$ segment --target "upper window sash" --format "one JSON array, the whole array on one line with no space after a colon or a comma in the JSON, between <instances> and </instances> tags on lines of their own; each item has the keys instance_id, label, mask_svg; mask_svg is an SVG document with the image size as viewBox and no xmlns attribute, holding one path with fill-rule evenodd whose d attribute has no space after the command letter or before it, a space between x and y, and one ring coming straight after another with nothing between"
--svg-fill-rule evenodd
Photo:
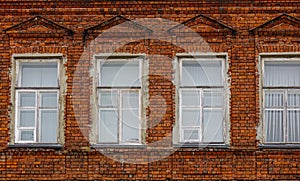
<instances>
[{"instance_id":1,"label":"upper window sash","mask_svg":"<svg viewBox=\"0 0 300 181\"><path fill-rule=\"evenodd\" d=\"M98 67L98 86L99 88L104 87L113 88L113 87L117 88L128 87L141 87L142 64L140 58L135 58L123 59L120 58L116 59L100 60L97 67Z\"/></svg>"},{"instance_id":2,"label":"upper window sash","mask_svg":"<svg viewBox=\"0 0 300 181\"><path fill-rule=\"evenodd\" d=\"M225 78L224 71L224 59L220 58L186 58L180 58L180 63L179 61L180 69L180 74L179 81L180 87L223 87Z\"/></svg>"},{"instance_id":3,"label":"upper window sash","mask_svg":"<svg viewBox=\"0 0 300 181\"><path fill-rule=\"evenodd\" d=\"M32 89L39 88L58 88L59 86L59 64L57 60L35 61L36 60L30 61L18 60L17 63L17 87L15 88L34 88Z\"/></svg>"},{"instance_id":4,"label":"upper window sash","mask_svg":"<svg viewBox=\"0 0 300 181\"><path fill-rule=\"evenodd\" d=\"M300 59L298 58L262 58L262 87L265 88L275 89L278 88L300 88Z\"/></svg>"}]
</instances>

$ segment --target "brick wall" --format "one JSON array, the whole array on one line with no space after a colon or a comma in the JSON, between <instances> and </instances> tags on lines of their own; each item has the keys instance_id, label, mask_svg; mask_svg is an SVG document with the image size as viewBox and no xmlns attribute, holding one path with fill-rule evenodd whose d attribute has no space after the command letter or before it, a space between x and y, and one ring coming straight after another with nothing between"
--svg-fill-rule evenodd
<instances>
[{"instance_id":1,"label":"brick wall","mask_svg":"<svg viewBox=\"0 0 300 181\"><path fill-rule=\"evenodd\" d=\"M79 0L69 1L65 0L33 1L29 0L15 1L0 0L0 156L0 180L180 180L230 180L234 179L251 180L270 180L277 179L296 180L300 179L300 150L287 148L275 149L259 147L260 140L257 139L257 128L260 122L259 79L258 57L260 53L283 52L300 52L300 22L300 2L292 0L201 1L113 1ZM97 53L113 52L126 53L144 53L149 59L148 97L149 101L146 113L148 129L146 129L146 144L158 143L153 150L139 148L105 148L97 149L90 146L90 136L93 117L91 98L93 81L90 72L92 54L84 54L94 44L100 46L93 51ZM179 148L174 151L172 147L172 127L175 121L175 94L176 88L172 81L174 71L172 63L176 53L186 52L211 52L228 54L228 72L230 87L229 115L230 121L230 147ZM67 86L64 107L64 143L62 148L48 148L10 147L12 113L13 109L12 103L11 84L12 54L31 54L60 53L67 60L65 64L67 80ZM138 19L142 22L147 20L143 18L165 19L174 22L168 27L161 27L162 22L154 21L146 28L137 24L129 24L133 31L128 33L124 26L125 34L112 33L98 39L104 32L130 20ZM188 32L177 35L175 24L182 23L202 37L209 46L195 46L193 37ZM122 162L112 158L120 157L130 159L132 155L138 155L138 164ZM151 31L164 31L173 28L170 34L151 35ZM124 41L125 45L119 46L118 41ZM132 42L132 36L141 40Z\"/></svg>"}]
</instances>

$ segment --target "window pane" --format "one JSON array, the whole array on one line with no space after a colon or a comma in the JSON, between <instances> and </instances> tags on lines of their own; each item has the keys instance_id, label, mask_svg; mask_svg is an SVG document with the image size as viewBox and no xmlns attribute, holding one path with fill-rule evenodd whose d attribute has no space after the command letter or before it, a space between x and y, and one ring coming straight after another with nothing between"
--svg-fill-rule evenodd
<instances>
[{"instance_id":1,"label":"window pane","mask_svg":"<svg viewBox=\"0 0 300 181\"><path fill-rule=\"evenodd\" d=\"M198 106L199 108L200 104L200 92L198 91L186 90L182 90L181 93L181 97L182 95L181 100L182 100L181 102L182 106Z\"/></svg>"},{"instance_id":2,"label":"window pane","mask_svg":"<svg viewBox=\"0 0 300 181\"><path fill-rule=\"evenodd\" d=\"M100 110L100 114L99 112L100 117L100 121L99 140L101 143L114 143L118 142L118 136L117 138L118 132L118 118L117 111L115 110Z\"/></svg>"},{"instance_id":3,"label":"window pane","mask_svg":"<svg viewBox=\"0 0 300 181\"><path fill-rule=\"evenodd\" d=\"M183 127L187 126L191 127L198 126L199 128L200 124L200 109L196 110L198 109L182 109L182 125Z\"/></svg>"},{"instance_id":4,"label":"window pane","mask_svg":"<svg viewBox=\"0 0 300 181\"><path fill-rule=\"evenodd\" d=\"M139 92L122 92L122 108L138 108L139 106Z\"/></svg>"},{"instance_id":5,"label":"window pane","mask_svg":"<svg viewBox=\"0 0 300 181\"><path fill-rule=\"evenodd\" d=\"M118 96L116 91L104 91L99 93L100 105L102 107L115 107L117 106L117 102Z\"/></svg>"},{"instance_id":6,"label":"window pane","mask_svg":"<svg viewBox=\"0 0 300 181\"><path fill-rule=\"evenodd\" d=\"M288 93L288 104L286 104L290 107L299 107L300 105L300 93L293 92L289 92L291 93Z\"/></svg>"},{"instance_id":7,"label":"window pane","mask_svg":"<svg viewBox=\"0 0 300 181\"><path fill-rule=\"evenodd\" d=\"M139 142L139 130L140 130L138 113L138 109L135 109L131 110L122 110L122 142Z\"/></svg>"},{"instance_id":8,"label":"window pane","mask_svg":"<svg viewBox=\"0 0 300 181\"><path fill-rule=\"evenodd\" d=\"M140 84L139 80L140 76L139 71L139 62L135 61L129 62L121 62L107 61L102 64L100 74L101 72L100 78L101 82L100 85L105 86L139 86Z\"/></svg>"},{"instance_id":9,"label":"window pane","mask_svg":"<svg viewBox=\"0 0 300 181\"><path fill-rule=\"evenodd\" d=\"M300 111L296 110L298 111L288 111L287 128L288 138L288 142L300 142Z\"/></svg>"},{"instance_id":10,"label":"window pane","mask_svg":"<svg viewBox=\"0 0 300 181\"><path fill-rule=\"evenodd\" d=\"M265 76L264 85L267 86L300 86L300 62L265 62Z\"/></svg>"},{"instance_id":11,"label":"window pane","mask_svg":"<svg viewBox=\"0 0 300 181\"><path fill-rule=\"evenodd\" d=\"M204 94L204 98L203 105L206 107L222 107L223 105L223 92L211 92L205 91Z\"/></svg>"},{"instance_id":12,"label":"window pane","mask_svg":"<svg viewBox=\"0 0 300 181\"><path fill-rule=\"evenodd\" d=\"M207 109L209 110L204 110L203 135L203 141L206 142L223 142L223 114L222 110L213 110Z\"/></svg>"},{"instance_id":13,"label":"window pane","mask_svg":"<svg viewBox=\"0 0 300 181\"><path fill-rule=\"evenodd\" d=\"M20 110L20 127L34 127L35 125L35 111L33 110Z\"/></svg>"},{"instance_id":14,"label":"window pane","mask_svg":"<svg viewBox=\"0 0 300 181\"><path fill-rule=\"evenodd\" d=\"M266 110L265 113L265 132L266 142L283 142L283 111L279 110Z\"/></svg>"},{"instance_id":15,"label":"window pane","mask_svg":"<svg viewBox=\"0 0 300 181\"><path fill-rule=\"evenodd\" d=\"M35 103L36 99L35 101L36 98L35 93L20 93L19 95L20 103L20 107L35 107Z\"/></svg>"},{"instance_id":16,"label":"window pane","mask_svg":"<svg viewBox=\"0 0 300 181\"><path fill-rule=\"evenodd\" d=\"M186 86L202 86L206 85L215 86L219 86L223 85L222 80L222 68L221 61L212 61L208 62L198 61L182 61L182 80L181 85Z\"/></svg>"},{"instance_id":17,"label":"window pane","mask_svg":"<svg viewBox=\"0 0 300 181\"><path fill-rule=\"evenodd\" d=\"M183 130L183 135L184 133L183 137L184 141L192 140L193 141L198 141L200 140L199 135L199 130L193 129L195 130Z\"/></svg>"},{"instance_id":18,"label":"window pane","mask_svg":"<svg viewBox=\"0 0 300 181\"><path fill-rule=\"evenodd\" d=\"M58 84L57 79L57 63L22 63L21 66L21 86L24 87L57 87Z\"/></svg>"},{"instance_id":19,"label":"window pane","mask_svg":"<svg viewBox=\"0 0 300 181\"><path fill-rule=\"evenodd\" d=\"M278 92L279 91L275 92L265 92L265 107L283 107L283 92Z\"/></svg>"},{"instance_id":20,"label":"window pane","mask_svg":"<svg viewBox=\"0 0 300 181\"><path fill-rule=\"evenodd\" d=\"M41 134L40 142L45 143L56 143L57 141L57 132L58 126L57 115L57 111L55 110L42 110L41 113L41 125L40 136Z\"/></svg>"},{"instance_id":21,"label":"window pane","mask_svg":"<svg viewBox=\"0 0 300 181\"><path fill-rule=\"evenodd\" d=\"M20 140L23 141L34 141L34 131L32 130L21 130L20 133Z\"/></svg>"},{"instance_id":22,"label":"window pane","mask_svg":"<svg viewBox=\"0 0 300 181\"><path fill-rule=\"evenodd\" d=\"M57 93L55 92L53 93L41 93L41 107L57 107Z\"/></svg>"}]
</instances>

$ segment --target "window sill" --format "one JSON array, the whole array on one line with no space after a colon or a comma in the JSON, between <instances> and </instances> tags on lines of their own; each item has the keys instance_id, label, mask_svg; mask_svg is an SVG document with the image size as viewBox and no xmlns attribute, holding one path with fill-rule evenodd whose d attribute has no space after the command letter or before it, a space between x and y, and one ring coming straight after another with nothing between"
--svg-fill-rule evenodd
<instances>
[{"instance_id":1,"label":"window sill","mask_svg":"<svg viewBox=\"0 0 300 181\"><path fill-rule=\"evenodd\" d=\"M15 144L8 144L8 148L42 148L49 149L47 148L52 149L61 149L64 147L60 144L55 144L39 143L19 143Z\"/></svg>"},{"instance_id":2,"label":"window sill","mask_svg":"<svg viewBox=\"0 0 300 181\"><path fill-rule=\"evenodd\" d=\"M295 143L297 144L262 144L258 145L259 149L300 149L300 143Z\"/></svg>"},{"instance_id":3,"label":"window sill","mask_svg":"<svg viewBox=\"0 0 300 181\"><path fill-rule=\"evenodd\" d=\"M90 148L99 149L114 148L119 149L121 149L125 148L124 149L128 148L135 149L143 149L147 148L147 145L141 144L94 144L90 146L92 147Z\"/></svg>"},{"instance_id":4,"label":"window sill","mask_svg":"<svg viewBox=\"0 0 300 181\"><path fill-rule=\"evenodd\" d=\"M180 143L178 144L173 144L173 147L176 148L204 148L202 149L207 148L213 148L228 149L231 147L227 144L222 143L218 144L217 143L215 144L207 144L191 143Z\"/></svg>"}]
</instances>

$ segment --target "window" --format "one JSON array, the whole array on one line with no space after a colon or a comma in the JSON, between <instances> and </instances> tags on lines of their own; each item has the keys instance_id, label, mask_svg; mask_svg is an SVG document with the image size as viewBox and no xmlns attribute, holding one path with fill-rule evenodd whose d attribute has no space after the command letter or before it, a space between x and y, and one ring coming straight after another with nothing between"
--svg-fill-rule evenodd
<instances>
[{"instance_id":1,"label":"window","mask_svg":"<svg viewBox=\"0 0 300 181\"><path fill-rule=\"evenodd\" d=\"M59 141L59 101L60 90L59 81L59 61L56 59L46 59L48 60L34 59L30 60L26 59L16 59L16 79L17 83L15 89L15 143L58 143Z\"/></svg>"},{"instance_id":2,"label":"window","mask_svg":"<svg viewBox=\"0 0 300 181\"><path fill-rule=\"evenodd\" d=\"M263 119L264 141L266 143L300 143L300 70L300 59L294 58L263 58L263 78L262 82L263 100Z\"/></svg>"},{"instance_id":3,"label":"window","mask_svg":"<svg viewBox=\"0 0 300 181\"><path fill-rule=\"evenodd\" d=\"M226 92L224 70L224 58L209 57L205 58L202 58L179 58L179 112L179 142L212 143L224 143L225 139L225 133L224 129L225 119L225 102L226 98L223 93Z\"/></svg>"},{"instance_id":4,"label":"window","mask_svg":"<svg viewBox=\"0 0 300 181\"><path fill-rule=\"evenodd\" d=\"M142 76L143 59L135 57L125 58L111 58L104 60L98 60L99 76L97 89L98 101L98 121L97 142L101 144L141 144L142 142L141 136L142 132L142 102L141 104L142 96Z\"/></svg>"}]
</instances>

